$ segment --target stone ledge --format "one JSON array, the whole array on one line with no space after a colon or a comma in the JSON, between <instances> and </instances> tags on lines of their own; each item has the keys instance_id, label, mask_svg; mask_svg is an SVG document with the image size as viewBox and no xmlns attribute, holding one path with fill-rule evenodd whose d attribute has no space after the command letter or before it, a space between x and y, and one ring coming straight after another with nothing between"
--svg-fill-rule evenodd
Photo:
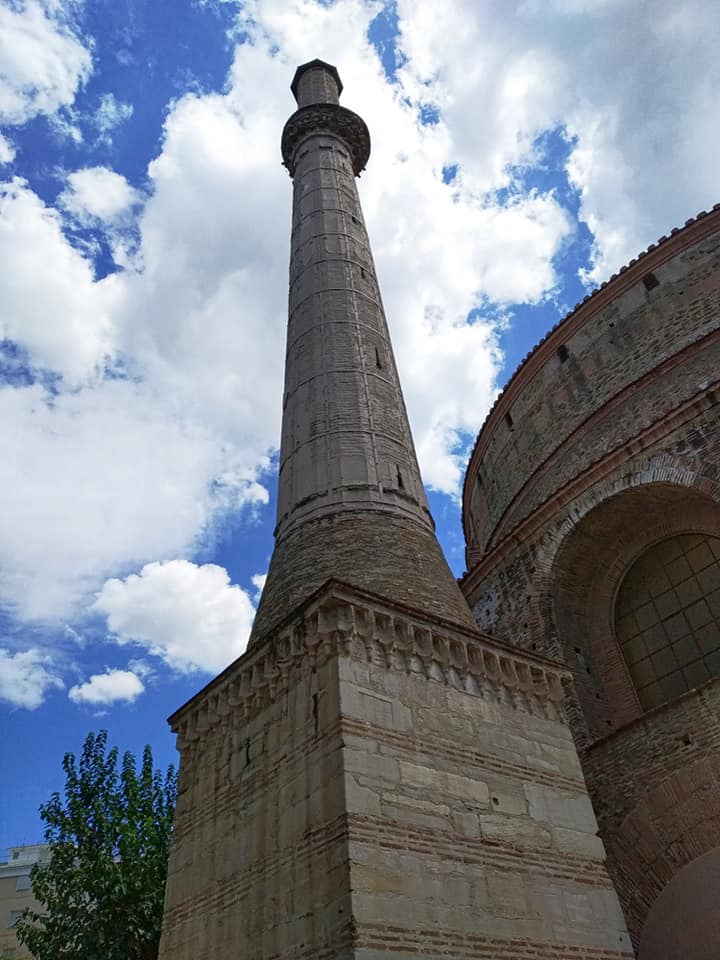
<instances>
[{"instance_id":1,"label":"stone ledge","mask_svg":"<svg viewBox=\"0 0 720 960\"><path fill-rule=\"evenodd\" d=\"M327 103L320 103L299 108L287 121L283 130L281 145L283 162L292 177L295 172L295 153L302 142L310 136L317 135L334 135L345 143L352 156L353 170L356 177L364 170L370 155L370 136L365 122L354 112L337 104Z\"/></svg>"},{"instance_id":2,"label":"stone ledge","mask_svg":"<svg viewBox=\"0 0 720 960\"><path fill-rule=\"evenodd\" d=\"M296 677L323 664L333 656L343 656L451 686L472 696L486 697L490 691L507 706L552 719L562 719L563 685L571 680L570 672L549 659L512 648L452 622L433 618L407 607L398 605L331 579L278 626L264 641L249 650L168 719L177 736L179 749L200 737L232 711L246 721L288 689Z\"/></svg>"},{"instance_id":3,"label":"stone ledge","mask_svg":"<svg viewBox=\"0 0 720 960\"><path fill-rule=\"evenodd\" d=\"M672 714L674 710L696 698L702 697L705 691L716 685L720 685L720 675L709 678L701 685L690 690L643 713L609 733L589 744L582 752L587 755L601 751L613 743L622 740L624 736L631 736L642 727L649 726L656 730L657 718L665 714Z\"/></svg>"}]
</instances>

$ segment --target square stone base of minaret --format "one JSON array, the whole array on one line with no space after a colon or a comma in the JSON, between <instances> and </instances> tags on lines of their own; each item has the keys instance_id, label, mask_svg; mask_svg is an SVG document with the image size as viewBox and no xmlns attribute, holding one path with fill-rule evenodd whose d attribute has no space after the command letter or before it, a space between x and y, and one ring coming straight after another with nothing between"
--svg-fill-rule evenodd
<instances>
[{"instance_id":1,"label":"square stone base of minaret","mask_svg":"<svg viewBox=\"0 0 720 960\"><path fill-rule=\"evenodd\" d=\"M258 960L432 958L532 960L631 958L632 952L618 902L605 870L603 850L569 730L562 714L564 672L554 664L330 581L264 641L230 667L172 718L181 754L180 785L160 956L165 960Z\"/></svg>"}]
</instances>

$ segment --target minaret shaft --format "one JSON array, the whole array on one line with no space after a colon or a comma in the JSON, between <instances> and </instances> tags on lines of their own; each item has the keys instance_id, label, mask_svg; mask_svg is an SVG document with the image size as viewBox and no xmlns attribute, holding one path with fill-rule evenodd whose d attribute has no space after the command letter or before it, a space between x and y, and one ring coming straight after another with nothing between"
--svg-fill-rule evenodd
<instances>
[{"instance_id":1,"label":"minaret shaft","mask_svg":"<svg viewBox=\"0 0 720 960\"><path fill-rule=\"evenodd\" d=\"M275 551L251 639L252 644L330 577L470 625L471 615L437 543L413 443L355 179L370 155L369 133L361 118L337 103L341 86L335 69L319 62L299 69L292 87L300 107L283 128L282 157L294 181L288 325Z\"/></svg>"},{"instance_id":2,"label":"minaret shaft","mask_svg":"<svg viewBox=\"0 0 720 960\"><path fill-rule=\"evenodd\" d=\"M348 149L340 138L330 133L317 133L301 141L295 152L289 315L278 506L277 542L306 519L348 508L386 510L415 518L426 525L431 523L411 436Z\"/></svg>"}]
</instances>

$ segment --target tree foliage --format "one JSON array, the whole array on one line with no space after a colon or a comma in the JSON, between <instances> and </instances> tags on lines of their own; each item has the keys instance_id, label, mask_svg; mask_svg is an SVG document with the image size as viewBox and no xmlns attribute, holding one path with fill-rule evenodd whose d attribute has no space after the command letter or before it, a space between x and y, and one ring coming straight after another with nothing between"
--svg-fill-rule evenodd
<instances>
[{"instance_id":1,"label":"tree foliage","mask_svg":"<svg viewBox=\"0 0 720 960\"><path fill-rule=\"evenodd\" d=\"M49 861L35 866L31 874L33 892L43 909L26 912L16 928L17 936L37 960L155 960L158 951L168 856L177 786L175 770L170 766L164 776L154 769L150 746L145 747L139 772L133 755L127 751L118 765L118 748L107 749L107 731L87 735L79 762L71 752L62 760L66 779L63 799L57 792L39 809L45 824L45 840L50 846Z\"/></svg>"}]
</instances>

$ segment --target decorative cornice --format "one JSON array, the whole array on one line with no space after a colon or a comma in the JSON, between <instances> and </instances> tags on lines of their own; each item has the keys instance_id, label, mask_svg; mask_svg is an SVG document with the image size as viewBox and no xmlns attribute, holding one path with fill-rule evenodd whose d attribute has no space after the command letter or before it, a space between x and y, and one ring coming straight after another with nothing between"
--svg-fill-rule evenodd
<instances>
[{"instance_id":1,"label":"decorative cornice","mask_svg":"<svg viewBox=\"0 0 720 960\"><path fill-rule=\"evenodd\" d=\"M340 137L348 148L352 157L353 171L356 176L365 168L370 155L370 137L368 129L361 117L344 107L336 104L315 104L298 109L288 120L283 130L281 145L283 162L292 177L295 171L295 155L298 147L304 139L314 134L331 134Z\"/></svg>"},{"instance_id":2,"label":"decorative cornice","mask_svg":"<svg viewBox=\"0 0 720 960\"><path fill-rule=\"evenodd\" d=\"M663 236L614 274L580 302L543 337L519 364L496 399L479 431L464 478L462 520L466 540L470 540L469 515L466 505L471 487L483 456L497 428L516 399L544 364L553 358L558 348L582 326L626 291L660 266L720 229L720 204L716 204L710 212L702 211L695 217L688 220L682 228L674 227L668 236Z\"/></svg>"},{"instance_id":3,"label":"decorative cornice","mask_svg":"<svg viewBox=\"0 0 720 960\"><path fill-rule=\"evenodd\" d=\"M491 692L512 707L551 718L560 717L564 684L571 681L571 673L553 661L515 649L446 621L435 621L421 613L389 604L382 599L330 580L259 647L251 649L168 719L182 749L232 713L236 718L247 721L259 711L283 695L300 676L335 656L343 656L449 685L477 697Z\"/></svg>"}]
</instances>

